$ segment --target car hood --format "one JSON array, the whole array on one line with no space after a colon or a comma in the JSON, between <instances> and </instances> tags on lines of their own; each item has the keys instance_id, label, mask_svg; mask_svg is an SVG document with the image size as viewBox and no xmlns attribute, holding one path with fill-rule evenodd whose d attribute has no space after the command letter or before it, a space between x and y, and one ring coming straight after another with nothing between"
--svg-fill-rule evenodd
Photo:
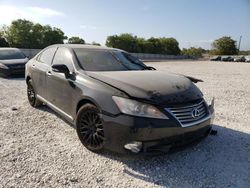
<instances>
[{"instance_id":1,"label":"car hood","mask_svg":"<svg viewBox=\"0 0 250 188\"><path fill-rule=\"evenodd\" d=\"M193 101L199 99L203 96L200 90L193 84L191 80L184 76L160 71L110 71L108 72L87 72L88 75L93 78L103 82L116 88L124 92L133 98L137 98L152 101L152 102L160 105L163 104L176 104L180 103Z\"/></svg>"},{"instance_id":2,"label":"car hood","mask_svg":"<svg viewBox=\"0 0 250 188\"><path fill-rule=\"evenodd\" d=\"M0 60L0 63L5 65L8 66L19 64L25 64L29 61L28 60L27 58L23 59L16 59L4 60Z\"/></svg>"}]
</instances>

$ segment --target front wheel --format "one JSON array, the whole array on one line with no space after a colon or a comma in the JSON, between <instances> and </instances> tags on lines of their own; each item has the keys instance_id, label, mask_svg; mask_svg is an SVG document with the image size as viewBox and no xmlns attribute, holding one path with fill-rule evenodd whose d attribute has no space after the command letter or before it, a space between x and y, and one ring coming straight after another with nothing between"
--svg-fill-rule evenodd
<instances>
[{"instance_id":1,"label":"front wheel","mask_svg":"<svg viewBox=\"0 0 250 188\"><path fill-rule=\"evenodd\" d=\"M103 151L105 139L104 134L103 126L103 122L99 114L99 111L96 106L95 106L91 104L84 104L79 110L77 114L76 127L77 133L80 140L85 147L89 150L97 153Z\"/></svg>"},{"instance_id":2,"label":"front wheel","mask_svg":"<svg viewBox=\"0 0 250 188\"><path fill-rule=\"evenodd\" d=\"M32 80L29 80L27 84L27 92L28 100L31 106L34 107L38 107L42 105L42 102L40 101L36 98L36 94L32 84Z\"/></svg>"}]
</instances>

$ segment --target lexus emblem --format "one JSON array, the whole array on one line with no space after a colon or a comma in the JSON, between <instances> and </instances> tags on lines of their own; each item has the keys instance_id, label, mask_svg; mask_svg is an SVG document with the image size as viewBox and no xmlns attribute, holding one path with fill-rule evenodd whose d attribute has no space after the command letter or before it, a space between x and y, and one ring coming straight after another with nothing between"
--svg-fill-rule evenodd
<instances>
[{"instance_id":1,"label":"lexus emblem","mask_svg":"<svg viewBox=\"0 0 250 188\"><path fill-rule=\"evenodd\" d=\"M192 117L195 118L199 117L200 115L200 111L196 108L194 109L193 109L191 113L192 113Z\"/></svg>"}]
</instances>

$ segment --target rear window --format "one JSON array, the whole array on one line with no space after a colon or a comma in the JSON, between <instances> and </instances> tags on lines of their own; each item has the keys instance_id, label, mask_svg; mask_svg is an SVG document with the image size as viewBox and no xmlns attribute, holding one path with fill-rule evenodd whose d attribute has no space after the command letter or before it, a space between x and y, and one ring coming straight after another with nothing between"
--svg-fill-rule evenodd
<instances>
[{"instance_id":1,"label":"rear window","mask_svg":"<svg viewBox=\"0 0 250 188\"><path fill-rule=\"evenodd\" d=\"M0 50L0 60L4 60L17 59L25 59L26 57L21 51L13 49L7 49L5 50Z\"/></svg>"}]
</instances>

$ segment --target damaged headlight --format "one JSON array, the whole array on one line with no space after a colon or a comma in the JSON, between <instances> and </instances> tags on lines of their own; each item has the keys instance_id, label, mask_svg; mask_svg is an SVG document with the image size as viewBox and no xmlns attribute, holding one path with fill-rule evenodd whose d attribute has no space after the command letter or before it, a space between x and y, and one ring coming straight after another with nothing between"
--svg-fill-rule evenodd
<instances>
[{"instance_id":1,"label":"damaged headlight","mask_svg":"<svg viewBox=\"0 0 250 188\"><path fill-rule=\"evenodd\" d=\"M144 117L162 119L169 119L168 117L155 107L151 105L143 103L133 100L116 96L113 96L112 98L115 102L122 113L130 115Z\"/></svg>"}]
</instances>

